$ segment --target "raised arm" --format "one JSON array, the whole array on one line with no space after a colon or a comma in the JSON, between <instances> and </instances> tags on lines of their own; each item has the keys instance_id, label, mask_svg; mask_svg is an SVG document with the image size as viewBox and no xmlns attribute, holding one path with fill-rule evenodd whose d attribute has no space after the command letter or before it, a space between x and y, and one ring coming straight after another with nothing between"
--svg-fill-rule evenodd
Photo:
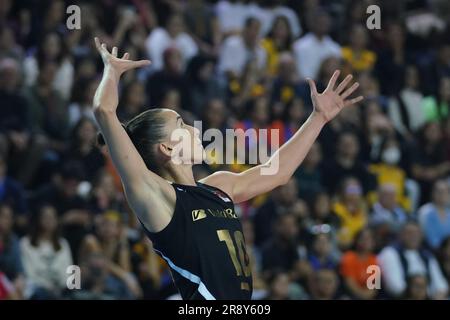
<instances>
[{"instance_id":1,"label":"raised arm","mask_svg":"<svg viewBox=\"0 0 450 320\"><path fill-rule=\"evenodd\" d=\"M166 181L149 170L117 117L116 111L118 104L118 85L121 75L128 70L149 65L150 61L146 60L136 61L128 60L128 52L121 58L117 57L117 46L109 53L105 44L100 44L99 38L95 38L95 43L105 65L102 79L94 97L94 113L102 134L115 167L118 171L128 200L131 207L150 231L161 229L170 221L172 211L169 204L176 201L174 191ZM148 214L150 207L155 214Z\"/></svg>"},{"instance_id":2,"label":"raised arm","mask_svg":"<svg viewBox=\"0 0 450 320\"><path fill-rule=\"evenodd\" d=\"M352 75L348 75L335 89L335 85L340 73L339 71L335 71L324 92L319 95L313 80L308 79L310 87L314 110L307 120L291 139L276 151L266 163L256 166L238 174L230 172L222 171L213 174L205 178L203 182L220 188L229 194L233 197L234 202L238 203L252 198L262 193L270 191L276 187L287 182L304 159L325 124L336 116L343 108L354 104L362 100L362 96L351 99L347 99L357 88L360 84L354 83L350 88L346 89L352 79ZM272 175L263 174L262 169L266 170L273 166L278 168L277 172Z\"/></svg>"}]
</instances>

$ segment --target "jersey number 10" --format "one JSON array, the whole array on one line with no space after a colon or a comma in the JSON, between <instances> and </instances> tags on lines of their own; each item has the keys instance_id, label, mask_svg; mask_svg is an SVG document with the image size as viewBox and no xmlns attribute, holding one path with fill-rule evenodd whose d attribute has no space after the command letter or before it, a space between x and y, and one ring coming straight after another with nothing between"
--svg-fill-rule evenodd
<instances>
[{"instance_id":1,"label":"jersey number 10","mask_svg":"<svg viewBox=\"0 0 450 320\"><path fill-rule=\"evenodd\" d=\"M224 241L226 243L229 253L238 277L243 275L247 277L251 275L251 270L249 260L246 253L244 238L242 232L238 230L234 232L234 242L231 235L228 230L220 229L222 230L217 230L218 237L220 241ZM236 252L236 247L234 243L235 242L237 246L239 256Z\"/></svg>"}]
</instances>

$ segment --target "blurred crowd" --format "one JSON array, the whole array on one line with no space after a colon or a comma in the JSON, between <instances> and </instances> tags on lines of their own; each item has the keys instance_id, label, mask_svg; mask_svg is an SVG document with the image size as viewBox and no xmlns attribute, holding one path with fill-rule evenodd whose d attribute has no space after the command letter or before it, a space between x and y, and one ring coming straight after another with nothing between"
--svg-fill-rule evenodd
<instances>
[{"instance_id":1,"label":"blurred crowd","mask_svg":"<svg viewBox=\"0 0 450 320\"><path fill-rule=\"evenodd\" d=\"M293 135L313 109L306 77L314 79L320 92L336 69L356 77L365 100L356 107L348 108L326 126L294 177L285 185L236 207L243 225L254 277L254 299L448 299L450 295L450 3L444 0L350 0L342 1L320 0L116 0L76 1L48 0L0 0L0 299L178 299L167 264L155 253L125 201L118 176L104 148L96 144L97 127L92 111L92 100L104 67L92 41L94 36L130 55L130 59L151 59L152 66L122 75L118 116L123 122L153 106L175 109L189 123L201 119L203 128L278 129L280 146ZM194 166L197 179L222 168L238 172L251 167L236 160L234 164ZM81 6L81 29L68 30L66 8L72 3ZM67 266L75 264L81 268L81 290L67 290ZM381 29L368 30L366 9L371 3L381 7ZM255 147L255 141L249 141L245 148ZM381 270L381 284L376 280Z\"/></svg>"}]
</instances>

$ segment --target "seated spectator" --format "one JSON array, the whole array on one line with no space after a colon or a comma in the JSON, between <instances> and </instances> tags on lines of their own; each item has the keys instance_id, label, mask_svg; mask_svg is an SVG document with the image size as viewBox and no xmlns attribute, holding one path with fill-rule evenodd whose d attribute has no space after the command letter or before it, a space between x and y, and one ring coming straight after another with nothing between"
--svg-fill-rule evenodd
<instances>
[{"instance_id":1,"label":"seated spectator","mask_svg":"<svg viewBox=\"0 0 450 320\"><path fill-rule=\"evenodd\" d=\"M83 78L75 83L71 99L72 103L69 104L68 109L68 119L70 128L72 128L78 123L81 118L88 118L96 124L96 121L93 112L93 100L96 88L98 87L99 83L98 79L94 78L87 79Z\"/></svg>"},{"instance_id":2,"label":"seated spectator","mask_svg":"<svg viewBox=\"0 0 450 320\"><path fill-rule=\"evenodd\" d=\"M187 79L183 73L182 64L182 57L180 51L175 48L169 48L164 51L163 56L164 65L161 70L152 74L148 77L146 85L147 99L151 106L156 106L161 107L161 105L167 92L171 90L175 90L179 92L181 97L181 105L171 106L181 108L185 106L189 106L189 99L186 91L188 88Z\"/></svg>"},{"instance_id":3,"label":"seated spectator","mask_svg":"<svg viewBox=\"0 0 450 320\"><path fill-rule=\"evenodd\" d=\"M300 127L304 120L305 114L304 105L303 101L299 98L294 98L291 102L285 105L279 102L272 105L272 113L271 117L273 121L270 125L270 130L277 130L279 137L278 146L280 146L289 140L296 132ZM272 141L272 145L275 145L275 141ZM280 113L279 115L276 113Z\"/></svg>"},{"instance_id":4,"label":"seated spectator","mask_svg":"<svg viewBox=\"0 0 450 320\"><path fill-rule=\"evenodd\" d=\"M33 215L32 228L30 234L20 240L20 248L25 274L27 281L27 290L31 299L47 299L58 298L65 287L66 289L67 273L67 268L73 264L70 247L66 239L59 236L59 222L55 208L49 205L46 205L41 207L37 213Z\"/></svg>"},{"instance_id":5,"label":"seated spectator","mask_svg":"<svg viewBox=\"0 0 450 320\"><path fill-rule=\"evenodd\" d=\"M36 133L32 134L32 126L31 119L28 114L29 108L28 102L25 97L21 92L20 83L20 66L14 59L2 59L0 62L0 99L2 106L0 109L0 156L7 160L9 169L9 174L25 186L30 185L37 170L46 144L44 137Z\"/></svg>"},{"instance_id":6,"label":"seated spectator","mask_svg":"<svg viewBox=\"0 0 450 320\"><path fill-rule=\"evenodd\" d=\"M320 269L336 269L338 262L338 257L334 254L333 249L333 245L331 235L328 233L318 233L313 237L311 248L308 254L308 260L313 270L316 271Z\"/></svg>"},{"instance_id":7,"label":"seated spectator","mask_svg":"<svg viewBox=\"0 0 450 320\"><path fill-rule=\"evenodd\" d=\"M59 170L53 181L44 185L37 190L34 191L31 197L31 206L38 207L49 202L55 209L60 218L64 237L68 240L73 253L78 252L78 247L81 241L88 229L91 223L91 216L89 215L87 201L79 195L79 189L84 173L80 164L72 161L64 164ZM74 256L74 261L76 261L76 256Z\"/></svg>"},{"instance_id":8,"label":"seated spectator","mask_svg":"<svg viewBox=\"0 0 450 320\"><path fill-rule=\"evenodd\" d=\"M56 63L51 61L46 61L41 66L39 74L35 84L27 88L25 94L29 108L28 113L31 123L33 132L44 134L49 140L48 145L50 149L58 153L64 152L67 146L65 145L64 140L67 139L69 132L68 119L69 121L67 108L59 92L52 88L52 84L54 80L57 69Z\"/></svg>"},{"instance_id":9,"label":"seated spectator","mask_svg":"<svg viewBox=\"0 0 450 320\"><path fill-rule=\"evenodd\" d=\"M318 9L308 16L309 19L308 24L311 31L293 43L293 47L294 55L297 62L297 66L298 74L303 78L317 79L320 66L325 59L331 56L341 57L341 47L328 35L331 24L331 19L329 15L325 10Z\"/></svg>"},{"instance_id":10,"label":"seated spectator","mask_svg":"<svg viewBox=\"0 0 450 320\"><path fill-rule=\"evenodd\" d=\"M125 199L121 190L118 190L114 182L114 177L105 169L101 169L96 175L93 181L92 187L89 194L88 199L88 204L89 210L95 214L99 214L109 210L120 212L125 212ZM126 217L121 217L126 221L127 221Z\"/></svg>"},{"instance_id":11,"label":"seated spectator","mask_svg":"<svg viewBox=\"0 0 450 320\"><path fill-rule=\"evenodd\" d=\"M404 299L409 300L429 300L428 291L428 280L426 276L422 275L413 275L408 277L407 282L407 288L405 292Z\"/></svg>"},{"instance_id":12,"label":"seated spectator","mask_svg":"<svg viewBox=\"0 0 450 320\"><path fill-rule=\"evenodd\" d=\"M311 277L309 289L310 295L310 299L315 300L335 300L341 298L338 293L339 283L339 279L337 273L332 269L318 269Z\"/></svg>"},{"instance_id":13,"label":"seated spectator","mask_svg":"<svg viewBox=\"0 0 450 320\"><path fill-rule=\"evenodd\" d=\"M406 48L406 33L401 23L401 22L396 21L389 24L386 28L386 43L381 49L377 51L377 63L374 69L380 84L381 93L388 96L391 96L400 91L403 83L405 68L409 61L409 52Z\"/></svg>"},{"instance_id":14,"label":"seated spectator","mask_svg":"<svg viewBox=\"0 0 450 320\"><path fill-rule=\"evenodd\" d=\"M100 254L107 260L107 267L111 275L119 279L126 285L128 289L135 297L139 297L142 293L135 278L131 273L131 265L129 245L125 228L121 222L119 213L112 211L106 211L97 222L96 227L96 233L87 235L83 241L80 250L79 261L85 261L93 254Z\"/></svg>"},{"instance_id":15,"label":"seated spectator","mask_svg":"<svg viewBox=\"0 0 450 320\"><path fill-rule=\"evenodd\" d=\"M109 269L107 259L100 254L92 254L81 261L81 274L83 275L81 278L81 290L70 290L65 292L66 296L71 299L78 300L127 300L135 298L135 297L128 289L124 282L112 275Z\"/></svg>"},{"instance_id":16,"label":"seated spectator","mask_svg":"<svg viewBox=\"0 0 450 320\"><path fill-rule=\"evenodd\" d=\"M309 151L304 160L301 167L298 168L294 174L297 181L299 193L299 197L303 199L309 199L314 198L316 194L323 190L321 172L319 166L322 160L322 156L321 147L319 143L315 142Z\"/></svg>"},{"instance_id":17,"label":"seated spectator","mask_svg":"<svg viewBox=\"0 0 450 320\"><path fill-rule=\"evenodd\" d=\"M413 65L406 66L404 85L402 89L395 96L391 97L389 101L388 113L396 130L406 138L409 139L413 139L413 134L422 127L426 120L425 115L422 109L423 99L423 95L420 90L420 79L417 67Z\"/></svg>"},{"instance_id":18,"label":"seated spectator","mask_svg":"<svg viewBox=\"0 0 450 320\"><path fill-rule=\"evenodd\" d=\"M38 44L35 54L25 58L23 65L24 67L24 77L25 85L30 87L34 86L37 82L43 66L47 62L51 62L55 63L55 73L54 78L51 79L51 86L64 100L68 100L72 89L74 70L71 60L68 55L67 48L65 48L65 43L61 35L56 32L50 32L42 36L44 37Z\"/></svg>"},{"instance_id":19,"label":"seated spectator","mask_svg":"<svg viewBox=\"0 0 450 320\"><path fill-rule=\"evenodd\" d=\"M340 270L346 289L353 298L360 299L375 299L377 295L378 291L368 287L368 281L371 274L368 268L372 266L377 266L377 259L374 253L374 238L371 230L366 228L361 230L356 236L354 242L353 249L346 251L343 255L341 261Z\"/></svg>"},{"instance_id":20,"label":"seated spectator","mask_svg":"<svg viewBox=\"0 0 450 320\"><path fill-rule=\"evenodd\" d=\"M280 216L294 207L297 202L298 187L295 179L291 178L288 183L273 190L270 194L268 199L258 208L256 210L253 217L253 221L255 236L255 245L260 246L266 242L271 237L275 223L279 216Z\"/></svg>"},{"instance_id":21,"label":"seated spectator","mask_svg":"<svg viewBox=\"0 0 450 320\"><path fill-rule=\"evenodd\" d=\"M17 236L13 231L13 212L9 206L2 204L0 207L0 273L4 274L5 279L7 278L9 283L11 282L17 295L21 297L23 294L21 285L24 279L23 274L24 273L20 250L19 241Z\"/></svg>"},{"instance_id":22,"label":"seated spectator","mask_svg":"<svg viewBox=\"0 0 450 320\"><path fill-rule=\"evenodd\" d=\"M164 59L163 57L165 52L168 48L174 48L181 53L181 68L184 69L191 58L197 54L198 50L197 45L191 36L186 31L183 16L175 13L169 17L166 23L166 28L160 27L155 28L149 35L145 42L147 53L152 63L153 70L158 71L164 68Z\"/></svg>"},{"instance_id":23,"label":"seated spectator","mask_svg":"<svg viewBox=\"0 0 450 320\"><path fill-rule=\"evenodd\" d=\"M270 275L271 271L276 269L288 273L291 280L294 281L300 281L305 280L310 273L310 268L308 263L299 256L298 234L299 230L295 218L292 214L283 214L278 217L273 237L266 242L262 248L262 269L264 275Z\"/></svg>"},{"instance_id":24,"label":"seated spectator","mask_svg":"<svg viewBox=\"0 0 450 320\"><path fill-rule=\"evenodd\" d=\"M446 150L442 147L444 142L442 130L438 122L427 122L419 133L417 144L415 147L411 167L411 175L419 183L421 192L420 203L421 205L430 201L432 184L438 179L446 177L450 172L450 162L446 155Z\"/></svg>"},{"instance_id":25,"label":"seated spectator","mask_svg":"<svg viewBox=\"0 0 450 320\"><path fill-rule=\"evenodd\" d=\"M211 4L201 0L192 0L187 2L184 11L184 18L187 28L197 45L200 51L212 55L216 54L221 40L221 36L219 22L217 17L215 14Z\"/></svg>"},{"instance_id":26,"label":"seated spectator","mask_svg":"<svg viewBox=\"0 0 450 320\"><path fill-rule=\"evenodd\" d=\"M277 75L274 79L271 85L271 101L275 107L272 107L282 110L274 114L278 116L283 116L281 111L286 109L297 99L303 106L308 100L308 106L311 105L310 98L310 92L305 82L301 82L296 71L295 61L291 53L284 53L280 54Z\"/></svg>"},{"instance_id":27,"label":"seated spectator","mask_svg":"<svg viewBox=\"0 0 450 320\"><path fill-rule=\"evenodd\" d=\"M220 53L218 64L219 71L227 75L228 79L232 79L239 78L243 75L245 68L249 61L254 61L258 70L262 71L266 65L266 53L259 43L259 35L261 23L255 18L251 17L246 19L244 29L241 35L230 36L224 40Z\"/></svg>"},{"instance_id":28,"label":"seated spectator","mask_svg":"<svg viewBox=\"0 0 450 320\"><path fill-rule=\"evenodd\" d=\"M398 141L393 137L388 137L381 143L379 160L369 166L369 172L375 176L379 186L388 184L394 189L395 197L395 202L407 212L411 212L414 207L413 202L417 202L418 198L414 201L407 195L408 189L414 188L418 189L417 183L409 180L408 179L406 170L402 166L402 150ZM373 203L377 200L377 195L373 193L373 198L369 200ZM417 198L418 196L411 192Z\"/></svg>"},{"instance_id":29,"label":"seated spectator","mask_svg":"<svg viewBox=\"0 0 450 320\"><path fill-rule=\"evenodd\" d=\"M437 97L429 96L424 98L422 106L423 112L427 121L439 121L444 119L449 116L450 102L450 76L446 76L441 78L439 82L439 91Z\"/></svg>"},{"instance_id":30,"label":"seated spectator","mask_svg":"<svg viewBox=\"0 0 450 320\"><path fill-rule=\"evenodd\" d=\"M419 209L418 216L427 244L433 249L437 249L441 244L443 240L450 236L450 190L448 180L438 180L433 184L432 197L432 201L424 205Z\"/></svg>"},{"instance_id":31,"label":"seated spectator","mask_svg":"<svg viewBox=\"0 0 450 320\"><path fill-rule=\"evenodd\" d=\"M81 118L72 130L71 137L71 142L69 150L63 155L63 158L66 162L75 161L81 165L84 175L83 180L92 181L92 180L100 169L105 166L105 157L96 146L97 132L95 123L89 118Z\"/></svg>"},{"instance_id":32,"label":"seated spectator","mask_svg":"<svg viewBox=\"0 0 450 320\"><path fill-rule=\"evenodd\" d=\"M25 191L22 185L17 181L13 178L7 175L8 169L8 164L6 160L2 154L0 154L0 203L7 205L18 215L23 217L28 211L28 206L26 198Z\"/></svg>"},{"instance_id":33,"label":"seated spectator","mask_svg":"<svg viewBox=\"0 0 450 320\"><path fill-rule=\"evenodd\" d=\"M374 189L376 184L376 181L373 175L369 173L368 169L366 167L358 158L360 148L358 140L355 134L351 132L343 132L338 139L335 157L324 162L323 170L322 170L321 175L323 179L323 183L327 188L330 193L334 193L339 183L347 176L353 176L359 180L362 184L362 192L365 194Z\"/></svg>"},{"instance_id":34,"label":"seated spectator","mask_svg":"<svg viewBox=\"0 0 450 320\"><path fill-rule=\"evenodd\" d=\"M215 62L213 59L203 55L199 55L192 58L186 71L186 75L189 87L190 105L183 108L190 110L199 118L207 110L203 110L207 107L208 102L213 100L220 101L225 98L225 88L216 78L214 74Z\"/></svg>"},{"instance_id":35,"label":"seated spectator","mask_svg":"<svg viewBox=\"0 0 450 320\"><path fill-rule=\"evenodd\" d=\"M387 224L392 232L396 232L401 229L402 225L407 221L408 217L407 213L405 212L399 204L396 199L396 190L395 186L389 183L385 183L380 185L378 192L378 201L373 205L370 220L370 225L376 226L382 224Z\"/></svg>"},{"instance_id":36,"label":"seated spectator","mask_svg":"<svg viewBox=\"0 0 450 320\"><path fill-rule=\"evenodd\" d=\"M390 296L396 298L403 296L407 288L407 280L408 276L417 275L423 275L429 279L428 290L431 298L438 299L447 297L448 291L448 285L437 261L434 255L422 245L423 237L422 232L419 226L416 222L408 222L403 227L398 238L400 244L386 247L379 253L377 259L381 269L384 286L383 287Z\"/></svg>"},{"instance_id":37,"label":"seated spectator","mask_svg":"<svg viewBox=\"0 0 450 320\"><path fill-rule=\"evenodd\" d=\"M124 89L121 97L119 102L118 111L118 116L121 121L129 120L133 118L145 110L146 97L145 90L145 85L140 81L135 80L128 83Z\"/></svg>"},{"instance_id":38,"label":"seated spectator","mask_svg":"<svg viewBox=\"0 0 450 320\"><path fill-rule=\"evenodd\" d=\"M348 248L353 243L356 236L368 223L368 216L362 196L362 189L358 180L352 177L350 177L343 180L341 190L340 190L338 199L333 206L333 212L339 219L338 241L340 248Z\"/></svg>"},{"instance_id":39,"label":"seated spectator","mask_svg":"<svg viewBox=\"0 0 450 320\"><path fill-rule=\"evenodd\" d=\"M318 233L322 232L331 233L333 243L336 243L336 235L339 228L339 218L333 214L331 207L331 201L329 196L325 191L320 191L314 195L309 204L311 213L307 222L306 223L306 228L309 234L312 236Z\"/></svg>"},{"instance_id":40,"label":"seated spectator","mask_svg":"<svg viewBox=\"0 0 450 320\"><path fill-rule=\"evenodd\" d=\"M269 290L268 294L265 298L265 300L289 300L289 286L290 282L289 275L285 273L281 272L274 272L268 280Z\"/></svg>"},{"instance_id":41,"label":"seated spectator","mask_svg":"<svg viewBox=\"0 0 450 320\"><path fill-rule=\"evenodd\" d=\"M287 17L283 16L277 16L273 21L271 29L265 38L261 42L261 46L265 49L267 58L267 72L269 76L275 76L278 72L279 61L281 53L290 51L292 46L293 38L292 32L290 28L289 22Z\"/></svg>"},{"instance_id":42,"label":"seated spectator","mask_svg":"<svg viewBox=\"0 0 450 320\"><path fill-rule=\"evenodd\" d=\"M364 71L371 71L375 65L376 59L376 54L372 51L367 48L368 44L368 35L366 27L358 24L353 26L350 32L350 38L349 45L342 48L342 58L351 68L351 73L358 73Z\"/></svg>"}]
</instances>

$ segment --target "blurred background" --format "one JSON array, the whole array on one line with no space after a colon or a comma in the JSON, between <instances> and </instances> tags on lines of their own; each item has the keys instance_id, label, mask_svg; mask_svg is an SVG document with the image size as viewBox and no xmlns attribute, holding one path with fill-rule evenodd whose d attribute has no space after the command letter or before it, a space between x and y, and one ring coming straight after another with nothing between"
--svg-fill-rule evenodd
<instances>
[{"instance_id":1,"label":"blurred background","mask_svg":"<svg viewBox=\"0 0 450 320\"><path fill-rule=\"evenodd\" d=\"M450 112L450 2L443 0L379 1L283 0L248 1L166 0L106 0L88 1L0 0L0 299L179 299L166 263L156 255L126 203L118 177L105 150L96 145L97 128L92 112L92 100L104 67L92 41L94 36L136 59L151 59L151 67L124 73L120 85L119 118L124 121L154 106L176 109L188 123L201 119L204 128L280 129L279 144L291 138L312 110L309 88L304 79L311 76L321 91L336 68L354 75L360 83L359 93L366 97L360 105L346 109L324 129L305 160L288 184L236 207L243 224L254 275L254 299L448 299L450 275ZM237 163L229 165L202 165L194 168L197 179L221 168L238 172L251 166ZM68 290L66 267L75 263L81 267L81 290ZM381 30L368 30L366 8L374 3L381 8ZM73 3L80 6L80 30L68 30L66 8ZM375 265L381 269L381 290L367 288L367 266ZM245 148L254 148L255 141L249 141Z\"/></svg>"}]
</instances>

